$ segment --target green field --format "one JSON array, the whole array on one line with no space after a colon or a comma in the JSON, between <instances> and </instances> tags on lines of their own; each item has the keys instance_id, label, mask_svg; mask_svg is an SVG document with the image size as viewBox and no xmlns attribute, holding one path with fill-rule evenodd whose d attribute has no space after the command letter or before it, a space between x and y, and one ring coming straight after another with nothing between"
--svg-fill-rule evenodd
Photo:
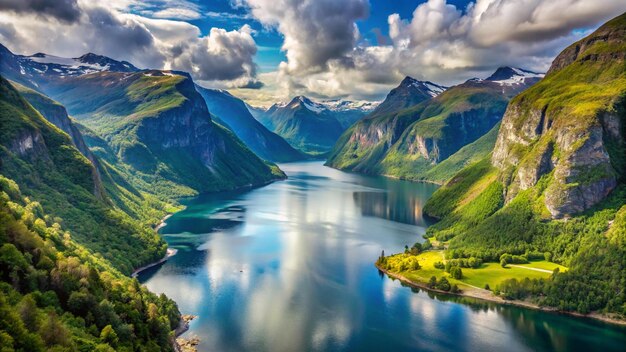
<instances>
[{"instance_id":1,"label":"green field","mask_svg":"<svg viewBox=\"0 0 626 352\"><path fill-rule=\"evenodd\" d=\"M493 289L503 281L507 279L514 278L520 280L527 278L531 279L548 278L553 270L558 267L561 272L568 270L567 268L558 264L549 262L544 260L540 261L533 261L527 264L518 264L504 268L498 263L483 263L478 269L466 268L462 268L463 277L460 281L453 278L442 269L438 269L433 266L437 262L444 262L444 251L427 251L415 256L408 254L398 254L387 257L387 261L391 266L390 272L400 274L413 281L425 283L433 276L440 278L445 276L452 284L457 284L461 288L470 286L483 289L487 283ZM419 270L410 270L399 271L396 269L402 260L410 260L416 257L421 267ZM541 271L539 270L546 270L550 272Z\"/></svg>"}]
</instances>

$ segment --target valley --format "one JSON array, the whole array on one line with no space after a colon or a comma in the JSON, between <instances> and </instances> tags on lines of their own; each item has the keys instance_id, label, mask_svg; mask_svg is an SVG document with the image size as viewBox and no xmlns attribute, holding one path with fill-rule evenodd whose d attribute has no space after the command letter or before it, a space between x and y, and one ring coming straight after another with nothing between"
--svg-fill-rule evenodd
<instances>
[{"instance_id":1,"label":"valley","mask_svg":"<svg viewBox=\"0 0 626 352\"><path fill-rule=\"evenodd\" d=\"M0 313L0 351L290 351L469 350L555 351L622 350L626 344L626 18L626 9L610 2L592 12L578 2L554 19L555 9L542 2L499 16L493 15L520 4L468 1L463 8L443 0L420 0L419 4L381 4L374 0L347 0L345 6L306 0L299 5L247 0L222 5L183 0L178 8L160 8L171 3L140 2L95 5L80 1L56 2L44 1L0 4ZM512 19L531 12L539 14L513 30L493 23L480 27L486 19ZM394 10L376 22L369 23L368 16ZM50 36L33 34L49 25ZM484 32L497 26L503 33Z\"/></svg>"}]
</instances>

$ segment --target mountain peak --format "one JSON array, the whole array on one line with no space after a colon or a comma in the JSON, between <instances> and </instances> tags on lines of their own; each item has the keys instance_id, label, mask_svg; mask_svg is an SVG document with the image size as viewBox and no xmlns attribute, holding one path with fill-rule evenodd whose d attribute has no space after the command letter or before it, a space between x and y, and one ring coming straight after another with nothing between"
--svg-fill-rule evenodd
<instances>
[{"instance_id":1,"label":"mountain peak","mask_svg":"<svg viewBox=\"0 0 626 352\"><path fill-rule=\"evenodd\" d=\"M400 84L399 88L401 87L412 88L417 89L433 97L437 96L442 92L447 89L447 87L439 85L429 81L421 81L413 78L407 75Z\"/></svg>"},{"instance_id":2,"label":"mountain peak","mask_svg":"<svg viewBox=\"0 0 626 352\"><path fill-rule=\"evenodd\" d=\"M96 65L115 71L120 72L127 72L138 71L139 69L130 63L126 61L118 61L109 57L89 52L75 59L76 61L87 64Z\"/></svg>"},{"instance_id":3,"label":"mountain peak","mask_svg":"<svg viewBox=\"0 0 626 352\"><path fill-rule=\"evenodd\" d=\"M279 108L284 107L288 107L292 109L296 109L301 107L309 110L315 113L320 113L328 109L324 105L313 101L309 98L303 95L299 95L294 97L289 103L285 104L274 104L275 107Z\"/></svg>"},{"instance_id":4,"label":"mountain peak","mask_svg":"<svg viewBox=\"0 0 626 352\"><path fill-rule=\"evenodd\" d=\"M500 83L502 85L506 85L521 84L525 83L526 79L534 79L538 80L544 76L544 74L531 71L524 69L511 67L507 66L503 66L498 68L492 75L484 80L489 81Z\"/></svg>"}]
</instances>

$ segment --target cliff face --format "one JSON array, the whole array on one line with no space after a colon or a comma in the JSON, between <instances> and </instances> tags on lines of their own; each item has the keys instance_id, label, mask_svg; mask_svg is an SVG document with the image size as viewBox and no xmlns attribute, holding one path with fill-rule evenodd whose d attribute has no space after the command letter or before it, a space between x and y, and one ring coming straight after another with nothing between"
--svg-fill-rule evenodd
<instances>
[{"instance_id":1,"label":"cliff face","mask_svg":"<svg viewBox=\"0 0 626 352\"><path fill-rule=\"evenodd\" d=\"M391 152L406 158L413 158L418 157L431 164L436 164L446 159L466 145L475 141L488 132L499 122L505 110L507 102L507 97L501 93L499 85L486 81L474 82L470 81L458 86L453 87L427 103L419 119L408 128Z\"/></svg>"},{"instance_id":2,"label":"cliff face","mask_svg":"<svg viewBox=\"0 0 626 352\"><path fill-rule=\"evenodd\" d=\"M89 149L76 125L72 121L68 115L65 107L40 93L18 84L14 83L15 87L26 100L48 121L64 132L68 134L73 144L80 152L84 156L95 166L92 175L94 183L94 188L93 192L98 198L103 199L105 198L100 172L100 166L98 160Z\"/></svg>"},{"instance_id":3,"label":"cliff face","mask_svg":"<svg viewBox=\"0 0 626 352\"><path fill-rule=\"evenodd\" d=\"M356 124L344 134L335 147L328 161L328 165L342 169L348 169L360 172L382 174L406 179L445 182L439 175L452 175L465 165L461 161L478 160L485 156L485 151L491 148L477 148L477 152L484 155L470 155L467 150L446 165L454 170L441 170L430 172L435 166L456 154L465 146L475 142L488 133L501 120L509 100L515 93L523 90L537 81L541 75L520 69L500 68L491 80L474 79L450 88L412 107L392 113L366 118Z\"/></svg>"},{"instance_id":4,"label":"cliff face","mask_svg":"<svg viewBox=\"0 0 626 352\"><path fill-rule=\"evenodd\" d=\"M616 186L624 171L624 135L626 83L624 60L626 56L626 16L621 16L602 27L591 35L567 48L556 58L545 79L513 100L506 111L492 157L492 164L501 170L501 177L505 184L506 200L511 200L519 191L534 187L543 176L548 177L549 181L545 193L545 206L554 218L565 217L589 208L604 199Z\"/></svg>"},{"instance_id":5,"label":"cliff face","mask_svg":"<svg viewBox=\"0 0 626 352\"><path fill-rule=\"evenodd\" d=\"M253 153L233 134L213 122L203 99L197 91L191 78L183 73L152 70L134 73L104 72L72 77L55 86L48 86L48 92L66 106L80 122L88 127L105 140L123 164L144 175L144 180L161 185L165 193L175 189L177 194L213 191L266 183L282 176L273 172L271 167Z\"/></svg>"},{"instance_id":6,"label":"cliff face","mask_svg":"<svg viewBox=\"0 0 626 352\"><path fill-rule=\"evenodd\" d=\"M385 154L400 137L407 127L418 119L421 110L418 106L422 103L429 100L443 92L447 88L430 82L419 81L407 76L402 82L387 95L384 101L380 104L367 116L356 123L350 128L344 132L335 144L326 163L332 167L366 173L379 173L378 166Z\"/></svg>"},{"instance_id":7,"label":"cliff face","mask_svg":"<svg viewBox=\"0 0 626 352\"><path fill-rule=\"evenodd\" d=\"M197 89L204 99L210 112L214 117L216 116L240 138L249 148L262 158L268 160L276 162L285 162L304 159L306 156L296 150L277 134L270 131L253 117L246 106L244 102L225 91L207 89L202 87L196 86Z\"/></svg>"}]
</instances>

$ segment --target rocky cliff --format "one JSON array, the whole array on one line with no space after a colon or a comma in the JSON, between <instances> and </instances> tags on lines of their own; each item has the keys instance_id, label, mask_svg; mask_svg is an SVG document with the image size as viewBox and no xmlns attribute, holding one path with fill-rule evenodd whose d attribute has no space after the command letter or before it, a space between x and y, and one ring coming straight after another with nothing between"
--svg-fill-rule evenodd
<instances>
[{"instance_id":1,"label":"rocky cliff","mask_svg":"<svg viewBox=\"0 0 626 352\"><path fill-rule=\"evenodd\" d=\"M154 183L160 184L165 193L184 186L183 194L230 189L250 185L262 184L283 176L253 153L231 132L213 122L206 105L189 76L183 73L152 70L134 73L102 72L66 78L62 83L47 86L47 92L64 104L77 119L105 140L123 164L143 174Z\"/></svg>"},{"instance_id":2,"label":"rocky cliff","mask_svg":"<svg viewBox=\"0 0 626 352\"><path fill-rule=\"evenodd\" d=\"M345 133L336 145L328 161L328 165L342 169L348 169L360 172L382 174L407 179L446 182L438 176L449 175L460 170L465 165L457 160L478 160L480 156L468 155L467 151L455 158L456 162L446 164L453 169L430 172L436 165L457 153L465 146L476 141L493 129L503 116L508 100L518 92L522 91L538 81L544 75L521 69L502 66L487 79L473 79L450 88L430 91L429 95L419 94L422 100L419 104L395 112L372 116L362 120ZM429 82L415 83L418 81L406 80L388 96L395 100L402 88L406 92L417 85L428 87L436 86ZM477 152L484 153L485 148L479 148ZM388 104L384 101L381 105L384 109Z\"/></svg>"},{"instance_id":3,"label":"rocky cliff","mask_svg":"<svg viewBox=\"0 0 626 352\"><path fill-rule=\"evenodd\" d=\"M253 117L243 101L233 96L226 91L209 89L197 86L197 89L204 99L210 112L214 117L216 116L228 127L253 151L262 158L268 160L276 162L284 162L304 159L306 156L292 147L280 136L270 131Z\"/></svg>"},{"instance_id":4,"label":"rocky cliff","mask_svg":"<svg viewBox=\"0 0 626 352\"><path fill-rule=\"evenodd\" d=\"M40 93L17 83L11 83L19 92L43 117L64 132L68 134L73 144L80 152L84 156L94 165L94 168L92 176L94 180L94 195L101 199L105 198L100 171L100 165L98 160L93 154L85 142L82 135L77 127L68 115L64 106Z\"/></svg>"},{"instance_id":5,"label":"rocky cliff","mask_svg":"<svg viewBox=\"0 0 626 352\"><path fill-rule=\"evenodd\" d=\"M435 97L447 88L430 82L419 81L407 76L401 83L388 94L383 102L367 116L356 123L343 133L333 148L329 156L327 164L332 167L366 173L379 173L378 164L386 152L397 141L408 126L419 118L422 109L418 105Z\"/></svg>"},{"instance_id":6,"label":"rocky cliff","mask_svg":"<svg viewBox=\"0 0 626 352\"><path fill-rule=\"evenodd\" d=\"M565 217L589 208L604 199L616 186L624 170L624 128L626 99L626 70L624 62L626 55L626 16L621 16L603 26L591 35L565 49L554 61L544 80L515 98L507 108L492 157L492 163L501 170L501 177L505 184L506 201L511 200L521 191L535 186L542 177L550 178L545 193L545 206L554 218Z\"/></svg>"}]
</instances>

